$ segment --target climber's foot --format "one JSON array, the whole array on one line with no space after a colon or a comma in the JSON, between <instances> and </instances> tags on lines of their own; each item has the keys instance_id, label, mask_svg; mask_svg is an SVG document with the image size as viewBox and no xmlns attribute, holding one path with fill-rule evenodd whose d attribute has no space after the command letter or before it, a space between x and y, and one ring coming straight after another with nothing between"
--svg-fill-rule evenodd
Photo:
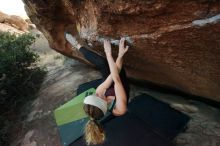
<instances>
[{"instance_id":1,"label":"climber's foot","mask_svg":"<svg viewBox=\"0 0 220 146\"><path fill-rule=\"evenodd\" d=\"M72 45L72 48L75 48L79 50L82 46L77 40L76 37L72 36L71 34L66 32L65 35L66 40Z\"/></svg>"}]
</instances>

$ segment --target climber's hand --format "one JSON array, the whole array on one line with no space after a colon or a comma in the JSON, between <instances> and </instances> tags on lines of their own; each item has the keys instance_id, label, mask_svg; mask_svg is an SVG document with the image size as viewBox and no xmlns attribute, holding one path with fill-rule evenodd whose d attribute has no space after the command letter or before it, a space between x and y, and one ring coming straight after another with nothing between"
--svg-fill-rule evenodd
<instances>
[{"instance_id":1,"label":"climber's hand","mask_svg":"<svg viewBox=\"0 0 220 146\"><path fill-rule=\"evenodd\" d=\"M125 38L121 38L119 45L119 48L118 57L123 57L124 55L128 50L129 46L126 46L126 48L124 42L125 44Z\"/></svg>"},{"instance_id":2,"label":"climber's hand","mask_svg":"<svg viewBox=\"0 0 220 146\"><path fill-rule=\"evenodd\" d=\"M109 40L104 40L104 50L106 54L107 55L111 55L111 45Z\"/></svg>"}]
</instances>

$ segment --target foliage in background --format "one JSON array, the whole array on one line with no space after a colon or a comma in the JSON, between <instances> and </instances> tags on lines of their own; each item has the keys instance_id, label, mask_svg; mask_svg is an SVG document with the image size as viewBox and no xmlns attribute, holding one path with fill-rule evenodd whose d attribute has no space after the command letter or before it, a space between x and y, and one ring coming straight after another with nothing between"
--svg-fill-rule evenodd
<instances>
[{"instance_id":1,"label":"foliage in background","mask_svg":"<svg viewBox=\"0 0 220 146\"><path fill-rule=\"evenodd\" d=\"M47 71L37 66L36 62L38 61L39 57L38 55L30 50L31 45L34 43L35 39L32 35L26 34L18 36L8 33L0 33L0 122L0 145L8 145L8 134L11 121L15 119L17 115L21 112L21 108L24 104L33 99L36 95L39 89L45 75Z\"/></svg>"}]
</instances>

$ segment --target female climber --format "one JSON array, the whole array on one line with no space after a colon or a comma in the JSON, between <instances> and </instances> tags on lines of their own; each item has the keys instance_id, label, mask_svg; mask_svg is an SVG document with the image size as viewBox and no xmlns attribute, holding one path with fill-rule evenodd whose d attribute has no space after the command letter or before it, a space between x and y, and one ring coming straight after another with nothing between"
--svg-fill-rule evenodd
<instances>
[{"instance_id":1,"label":"female climber","mask_svg":"<svg viewBox=\"0 0 220 146\"><path fill-rule=\"evenodd\" d=\"M125 40L123 37L120 41L119 46L118 56L115 62L112 56L111 45L109 40L104 40L104 50L107 58L102 57L87 49L79 44L74 43L72 42L76 42L74 38L69 34L66 34L66 39L82 53L86 59L95 65L100 71L103 77L103 82L98 86L94 95L90 95L84 98L84 106L83 108L85 112L89 117L89 120L85 128L85 137L87 144L98 144L103 143L105 139L105 135L103 130L99 122L100 119L103 118L107 111L110 111L113 115L118 116L125 114L127 110L127 106L129 95L129 86L125 71L123 67L122 68L124 54L128 51L128 46L125 47Z\"/></svg>"}]
</instances>

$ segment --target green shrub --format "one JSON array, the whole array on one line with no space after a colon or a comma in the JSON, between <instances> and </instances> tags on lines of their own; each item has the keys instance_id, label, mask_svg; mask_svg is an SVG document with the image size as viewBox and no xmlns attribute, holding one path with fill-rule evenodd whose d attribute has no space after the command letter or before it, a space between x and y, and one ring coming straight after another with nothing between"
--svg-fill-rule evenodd
<instances>
[{"instance_id":1,"label":"green shrub","mask_svg":"<svg viewBox=\"0 0 220 146\"><path fill-rule=\"evenodd\" d=\"M47 72L43 69L38 67L36 63L39 59L38 55L30 50L30 46L34 43L35 39L32 35L26 34L18 36L8 33L0 33L0 114L1 112L0 118L1 122L0 127L0 144L6 145L8 132L10 126L7 121L11 121L12 119L18 115L21 108L24 104L33 99L36 95L39 89L44 77Z\"/></svg>"}]
</instances>

